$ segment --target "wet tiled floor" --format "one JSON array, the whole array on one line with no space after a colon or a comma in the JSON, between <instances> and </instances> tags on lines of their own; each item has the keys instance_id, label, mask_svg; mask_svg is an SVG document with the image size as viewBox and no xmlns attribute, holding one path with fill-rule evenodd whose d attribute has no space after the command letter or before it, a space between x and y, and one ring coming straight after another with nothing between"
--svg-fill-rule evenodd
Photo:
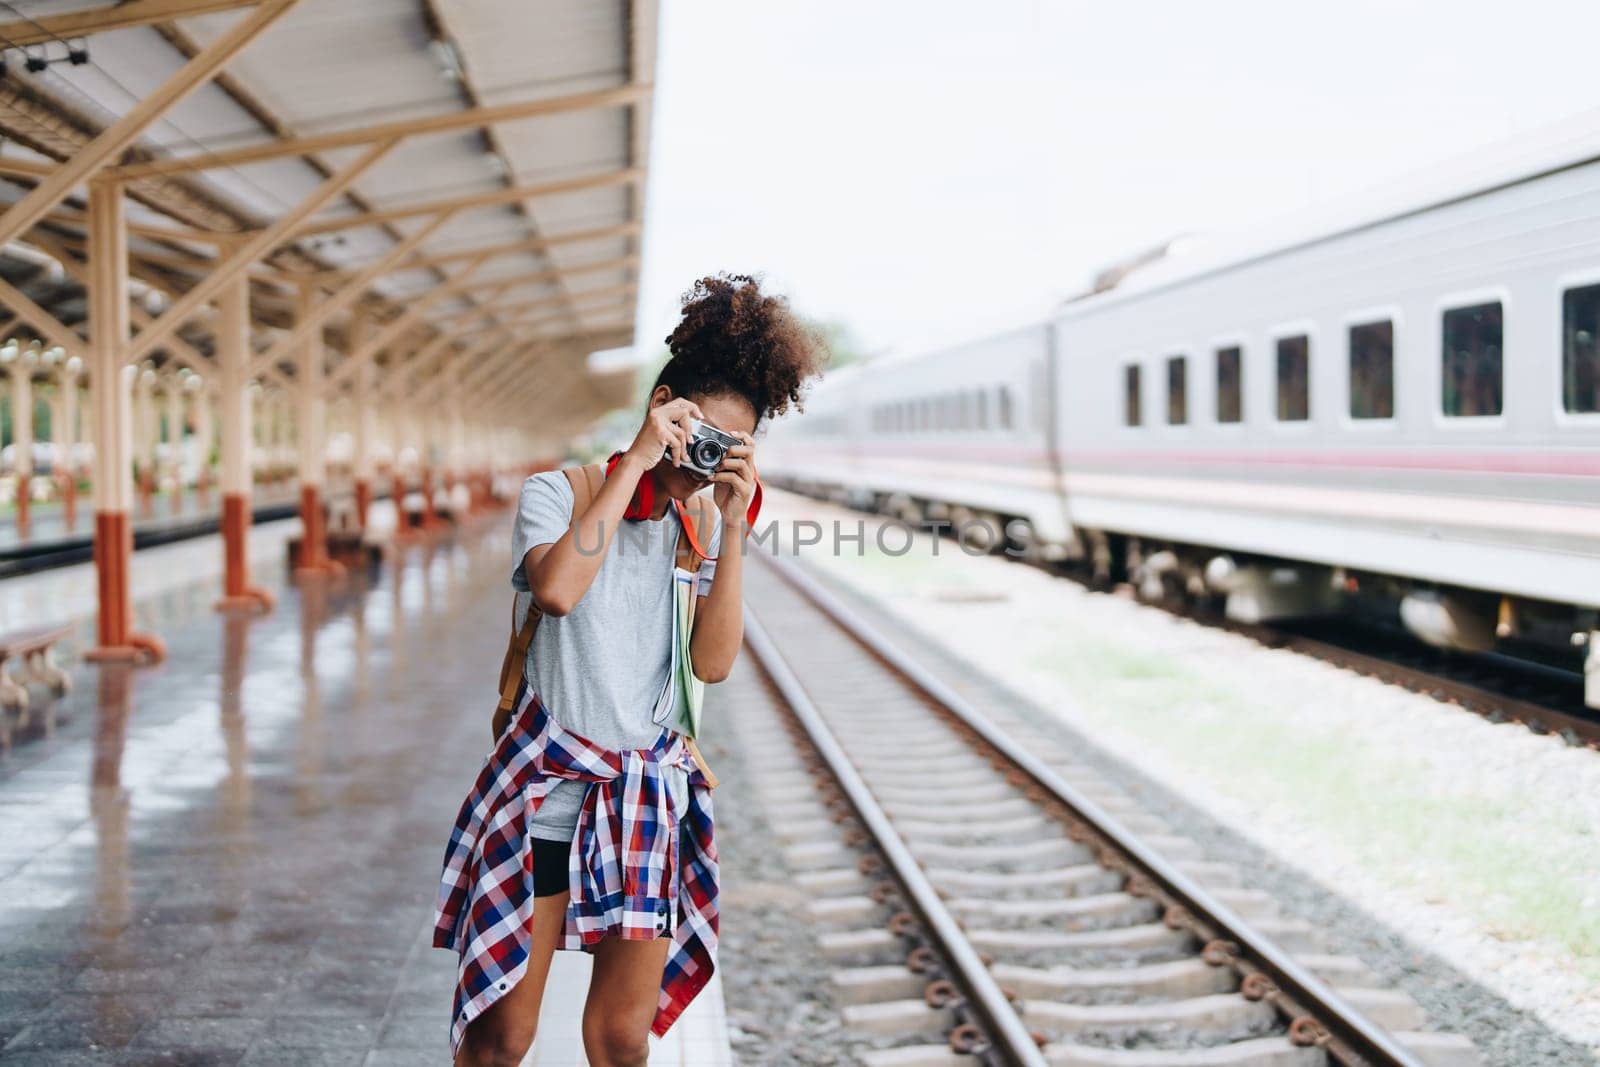
<instances>
[{"instance_id":1,"label":"wet tiled floor","mask_svg":"<svg viewBox=\"0 0 1600 1067\"><path fill-rule=\"evenodd\" d=\"M427 945L433 899L446 834L486 746L507 598L504 522L497 516L452 540L409 548L370 586L286 588L274 614L227 619L209 612L210 594L168 595L156 625L173 653L166 665L142 670L79 667L51 735L17 744L0 763L0 1061L19 1064L434 1064L448 1062L446 1035L454 957ZM546 1008L570 1012L578 990L555 990ZM704 1011L720 1013L720 998L708 998Z\"/></svg>"}]
</instances>

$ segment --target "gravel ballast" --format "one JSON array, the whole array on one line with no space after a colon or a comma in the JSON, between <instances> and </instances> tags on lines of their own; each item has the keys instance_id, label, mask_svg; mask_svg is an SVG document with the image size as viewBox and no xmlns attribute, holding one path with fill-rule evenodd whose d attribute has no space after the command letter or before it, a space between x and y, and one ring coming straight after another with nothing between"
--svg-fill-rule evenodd
<instances>
[{"instance_id":1,"label":"gravel ballast","mask_svg":"<svg viewBox=\"0 0 1600 1067\"><path fill-rule=\"evenodd\" d=\"M814 929L805 907L810 898L794 885L753 782L760 772L741 745L736 720L750 700L770 700L748 651L744 652L727 682L708 690L702 750L720 781L714 795L721 883L721 921L718 965L722 978L731 1045L737 1062L755 1067L777 1064L836 1065L856 1062L829 990L829 968L817 952Z\"/></svg>"},{"instance_id":2,"label":"gravel ballast","mask_svg":"<svg viewBox=\"0 0 1600 1067\"><path fill-rule=\"evenodd\" d=\"M1237 863L1291 912L1329 931L1330 941L1415 997L1434 1019L1474 1040L1493 1064L1593 1064L1600 1042L1600 849L1600 755L1509 725L1498 725L1392 686L1194 623L1118 596L1089 593L1072 582L997 558L976 558L920 535L911 550L897 557L876 551L868 518L861 555L852 541L836 556L828 541L801 553L802 561L855 595L882 626L976 700L1011 709L1076 741L1085 760L1116 776L1218 859ZM774 492L767 513L782 523L802 516L854 530L860 515Z\"/></svg>"}]
</instances>

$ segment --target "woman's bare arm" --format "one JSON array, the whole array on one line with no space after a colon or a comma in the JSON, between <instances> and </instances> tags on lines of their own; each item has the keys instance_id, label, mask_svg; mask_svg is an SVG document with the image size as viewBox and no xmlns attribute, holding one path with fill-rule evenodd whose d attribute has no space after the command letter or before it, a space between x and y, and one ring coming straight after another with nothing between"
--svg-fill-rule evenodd
<instances>
[{"instance_id":1,"label":"woman's bare arm","mask_svg":"<svg viewBox=\"0 0 1600 1067\"><path fill-rule=\"evenodd\" d=\"M752 440L746 435L740 435L746 443L729 449L727 459L711 479L718 484L715 493L721 530L720 548L712 588L697 607L690 647L694 674L706 683L720 682L728 676L742 644L742 574L747 511L756 483Z\"/></svg>"},{"instance_id":2,"label":"woman's bare arm","mask_svg":"<svg viewBox=\"0 0 1600 1067\"><path fill-rule=\"evenodd\" d=\"M697 406L685 399L674 399L650 409L633 444L622 456L586 510L558 541L530 549L522 562L531 593L542 612L553 617L567 615L585 595L598 572L639 481L670 449L675 459L681 459L689 438L687 419L702 417Z\"/></svg>"}]
</instances>

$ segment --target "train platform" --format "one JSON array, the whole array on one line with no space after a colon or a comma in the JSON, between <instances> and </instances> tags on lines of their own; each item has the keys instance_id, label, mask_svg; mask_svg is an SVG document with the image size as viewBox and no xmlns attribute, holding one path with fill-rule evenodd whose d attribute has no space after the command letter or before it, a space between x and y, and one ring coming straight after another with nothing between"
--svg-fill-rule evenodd
<instances>
[{"instance_id":1,"label":"train platform","mask_svg":"<svg viewBox=\"0 0 1600 1067\"><path fill-rule=\"evenodd\" d=\"M430 1064L445 1063L454 956L428 945L438 867L451 820L483 753L507 594L503 512L464 523L455 533L396 548L372 584L288 584L281 549L296 522L265 524L251 533L256 576L280 595L275 612L260 616L221 616L212 611L221 551L215 536L136 554L137 611L167 638L171 655L155 668L73 666L75 690L57 704L49 731L17 742L0 760L0 957L0 1060L8 1064ZM562 952L550 983L537 1046L528 1063L581 1064L578 1030L587 959ZM653 1050L651 1063L714 1066L731 1062L719 980ZM94 606L76 586L94 579L85 565L0 584L4 619L34 618L45 603L64 621L86 620Z\"/></svg>"},{"instance_id":2,"label":"train platform","mask_svg":"<svg viewBox=\"0 0 1600 1067\"><path fill-rule=\"evenodd\" d=\"M32 505L27 523L20 523L14 508L0 515L0 553L27 547L46 546L68 539L90 536L93 531L93 509L89 500L84 497L70 513L60 500ZM130 515L134 532L159 531L184 526L198 520L219 518L221 513L221 494L188 489L180 493L163 493L143 501ZM274 485L264 484L255 488L252 504L257 511L294 507L298 500L298 489L290 482Z\"/></svg>"}]
</instances>

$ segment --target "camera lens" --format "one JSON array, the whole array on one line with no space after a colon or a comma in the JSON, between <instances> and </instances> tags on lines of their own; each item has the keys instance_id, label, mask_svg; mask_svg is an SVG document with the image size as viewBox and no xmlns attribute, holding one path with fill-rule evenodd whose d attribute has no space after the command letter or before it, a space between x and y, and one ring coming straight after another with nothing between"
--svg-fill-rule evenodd
<instances>
[{"instance_id":1,"label":"camera lens","mask_svg":"<svg viewBox=\"0 0 1600 1067\"><path fill-rule=\"evenodd\" d=\"M695 465L708 471L716 468L722 461L726 452L725 447L719 442L707 439L695 443L691 449L690 458Z\"/></svg>"}]
</instances>

